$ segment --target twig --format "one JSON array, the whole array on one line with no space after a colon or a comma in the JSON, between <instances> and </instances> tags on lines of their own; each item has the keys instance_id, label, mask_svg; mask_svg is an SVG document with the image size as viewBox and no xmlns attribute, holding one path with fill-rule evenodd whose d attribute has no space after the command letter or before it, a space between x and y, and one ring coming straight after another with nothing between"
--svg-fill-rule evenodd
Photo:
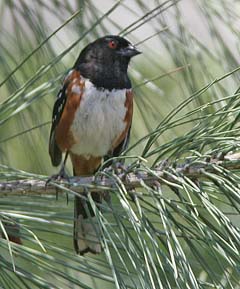
<instances>
[{"instance_id":1,"label":"twig","mask_svg":"<svg viewBox=\"0 0 240 289\"><path fill-rule=\"evenodd\" d=\"M148 171L142 170L138 170L135 172L131 172L126 175L125 173L119 174L119 178L123 183L127 189L133 189L142 187L142 181L149 186L153 186L157 180L161 184L168 184L172 182L177 183L178 176L185 176L192 179L206 178L206 173L212 173L219 174L219 170L216 170L216 166L228 170L240 170L240 153L236 153L224 156L222 161L220 158L212 158L208 160L199 162L195 161L195 162L185 164L175 167L175 175L168 173L172 166L166 162L163 167L163 165L158 166L154 169ZM29 195L56 194L56 187L64 190L64 188L79 193L83 192L87 187L89 191L97 190L100 191L113 190L116 186L116 181L105 177L96 179L93 175L93 177L73 177L69 179L69 182L52 182L46 187L46 180L34 179L24 179L0 183L0 196L13 195Z\"/></svg>"}]
</instances>

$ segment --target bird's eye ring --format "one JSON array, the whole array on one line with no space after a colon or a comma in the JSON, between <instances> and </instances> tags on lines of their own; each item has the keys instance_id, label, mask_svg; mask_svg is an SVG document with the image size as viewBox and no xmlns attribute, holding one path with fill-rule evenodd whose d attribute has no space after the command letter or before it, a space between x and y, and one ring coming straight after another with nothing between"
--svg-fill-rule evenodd
<instances>
[{"instance_id":1,"label":"bird's eye ring","mask_svg":"<svg viewBox=\"0 0 240 289\"><path fill-rule=\"evenodd\" d=\"M117 45L116 41L112 40L108 42L108 44L109 48L114 49L118 48L117 47Z\"/></svg>"}]
</instances>

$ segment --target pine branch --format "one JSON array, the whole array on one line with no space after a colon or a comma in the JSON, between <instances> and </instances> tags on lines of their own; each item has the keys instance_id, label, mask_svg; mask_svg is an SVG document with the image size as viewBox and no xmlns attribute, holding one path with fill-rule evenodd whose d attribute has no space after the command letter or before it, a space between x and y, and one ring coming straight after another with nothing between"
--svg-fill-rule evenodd
<instances>
[{"instance_id":1,"label":"pine branch","mask_svg":"<svg viewBox=\"0 0 240 289\"><path fill-rule=\"evenodd\" d=\"M86 190L91 191L95 190L102 191L111 190L116 188L116 180L118 180L124 184L127 189L134 189L142 187L142 181L149 186L154 186L157 182L163 185L181 184L181 181L179 177L187 177L191 179L197 180L201 178L208 178L209 173L220 174L221 170L240 170L240 153L235 153L224 156L220 155L216 157L200 161L186 162L182 165L174 166L166 161L161 163L153 169L138 169L133 172L129 172L127 167L123 168L120 173L116 175L117 179L108 177L104 176L96 177L72 177L65 181L59 182L50 182L46 185L46 179L24 179L0 183L0 193L2 196L7 195L26 195L56 194L56 189L61 190L71 190L80 193Z\"/></svg>"}]
</instances>

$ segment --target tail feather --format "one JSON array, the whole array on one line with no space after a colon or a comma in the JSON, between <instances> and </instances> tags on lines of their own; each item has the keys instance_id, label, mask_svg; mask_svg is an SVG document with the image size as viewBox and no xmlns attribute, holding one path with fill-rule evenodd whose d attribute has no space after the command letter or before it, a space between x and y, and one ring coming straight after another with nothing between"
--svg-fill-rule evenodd
<instances>
[{"instance_id":1,"label":"tail feather","mask_svg":"<svg viewBox=\"0 0 240 289\"><path fill-rule=\"evenodd\" d=\"M98 254L102 252L101 243L101 231L95 215L91 205L89 201L86 201L79 197L75 197L74 223L74 245L75 249L78 254L82 255L88 252L95 253L93 254ZM101 204L101 195L96 192L92 192L91 195L96 204Z\"/></svg>"},{"instance_id":2,"label":"tail feather","mask_svg":"<svg viewBox=\"0 0 240 289\"><path fill-rule=\"evenodd\" d=\"M84 198L75 197L74 222L74 245L75 251L79 254L83 255L84 253L91 252L97 254L101 252L101 229L98 222L92 207L89 201L82 199ZM102 157L92 157L87 158L83 156L74 154L70 152L70 155L73 166L73 174L76 176L84 176L93 175L97 170L101 164L102 160ZM102 197L101 193L97 192L92 192L91 196L93 200L97 206L102 202Z\"/></svg>"}]
</instances>

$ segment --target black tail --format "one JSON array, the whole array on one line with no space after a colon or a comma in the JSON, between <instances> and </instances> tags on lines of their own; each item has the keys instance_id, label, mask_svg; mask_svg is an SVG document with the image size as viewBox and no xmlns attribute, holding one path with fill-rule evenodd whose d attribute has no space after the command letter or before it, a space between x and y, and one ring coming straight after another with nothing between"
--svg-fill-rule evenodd
<instances>
[{"instance_id":1,"label":"black tail","mask_svg":"<svg viewBox=\"0 0 240 289\"><path fill-rule=\"evenodd\" d=\"M101 231L95 215L90 202L79 197L75 197L74 204L74 247L77 253L81 255L86 254L84 253L90 252L96 254L101 253L102 250L100 241L101 237ZM92 198L96 204L100 204L102 201L101 193L93 192L91 194Z\"/></svg>"}]
</instances>

